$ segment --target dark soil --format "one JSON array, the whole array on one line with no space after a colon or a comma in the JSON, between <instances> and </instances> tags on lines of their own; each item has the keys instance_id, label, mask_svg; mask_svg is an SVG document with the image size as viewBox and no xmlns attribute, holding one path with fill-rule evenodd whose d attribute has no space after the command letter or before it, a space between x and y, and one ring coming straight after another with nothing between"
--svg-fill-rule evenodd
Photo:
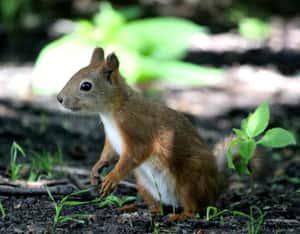
<instances>
[{"instance_id":1,"label":"dark soil","mask_svg":"<svg viewBox=\"0 0 300 234\"><path fill-rule=\"evenodd\" d=\"M166 209L165 215L151 215L144 203L139 198L135 203L137 211L129 213L120 212L117 207L113 205L107 208L99 208L97 204L93 204L63 208L63 215L78 213L90 215L84 224L79 224L71 222L54 227L53 223L55 211L53 203L47 195L6 195L0 194L0 198L6 211L6 217L0 220L0 233L152 233L158 230L162 233L248 233L248 226L249 218L231 214L228 212L207 222L203 215L197 218L174 222L169 220ZM97 159L102 147L104 138L103 131L97 116L89 116L73 115L49 110L30 104L0 100L0 141L1 173L4 177L8 164L9 149L13 141L18 142L28 154L26 160L30 159L33 150L38 152L45 151L56 152L58 145L63 151L65 166L70 166L80 169L84 168L89 170ZM299 179L300 173L299 148L295 146L281 151L268 151L261 156L266 158L262 176L256 179L255 189L253 193L249 192L247 178L237 178L233 176L230 188L221 197L217 206L221 210L226 209L243 212L249 215L250 207L256 206L264 213L263 222L260 229L260 233L300 233L300 206ZM210 144L214 143L223 135L228 134L231 128L238 126L240 121L249 110L232 110L228 115L209 119L202 119L192 116L188 116ZM272 126L281 126L292 129L295 133L299 133L299 107L291 107L273 106L272 111ZM121 197L129 195L136 196L136 190L119 185L115 194ZM255 223L259 216L258 212L254 210ZM63 196L54 196L58 201Z\"/></svg>"}]
</instances>

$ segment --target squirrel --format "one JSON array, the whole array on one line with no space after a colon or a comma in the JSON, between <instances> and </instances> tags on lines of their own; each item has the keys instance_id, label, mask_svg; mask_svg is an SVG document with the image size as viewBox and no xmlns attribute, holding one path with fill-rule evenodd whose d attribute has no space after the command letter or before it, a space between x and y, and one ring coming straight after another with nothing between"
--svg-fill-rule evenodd
<instances>
[{"instance_id":1,"label":"squirrel","mask_svg":"<svg viewBox=\"0 0 300 234\"><path fill-rule=\"evenodd\" d=\"M102 181L99 191L102 197L106 196L112 192L120 181L131 172L134 172L139 193L151 210L159 209L160 204L183 208L183 214L190 217L203 210L209 205L214 205L220 194L226 186L226 177L224 173L226 166L226 151L227 143L219 143L213 153L209 148L188 119L182 114L161 104L146 99L128 85L119 72L119 61L114 52L105 57L103 48L95 48L92 55L89 65L79 70L67 83L57 96L58 101L66 108L75 111L92 112L99 113L105 132L105 144L99 159L93 167L91 174L91 185L98 185L99 171L114 160L118 160L115 166Z\"/></svg>"}]
</instances>

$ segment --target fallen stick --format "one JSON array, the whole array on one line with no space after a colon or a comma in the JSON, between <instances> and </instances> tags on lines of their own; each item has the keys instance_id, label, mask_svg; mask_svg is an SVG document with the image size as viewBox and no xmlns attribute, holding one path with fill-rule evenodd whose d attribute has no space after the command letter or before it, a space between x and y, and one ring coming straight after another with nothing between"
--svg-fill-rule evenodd
<instances>
[{"instance_id":1,"label":"fallen stick","mask_svg":"<svg viewBox=\"0 0 300 234\"><path fill-rule=\"evenodd\" d=\"M293 225L300 225L300 221L299 221L295 219L267 219L263 222L270 223L283 223Z\"/></svg>"},{"instance_id":2,"label":"fallen stick","mask_svg":"<svg viewBox=\"0 0 300 234\"><path fill-rule=\"evenodd\" d=\"M68 180L64 179L58 180L47 180L31 181L27 181L21 180L11 181L10 179L0 176L0 186L3 185L15 187L21 187L34 188L38 188L44 186L50 186L63 185L68 183Z\"/></svg>"},{"instance_id":3,"label":"fallen stick","mask_svg":"<svg viewBox=\"0 0 300 234\"><path fill-rule=\"evenodd\" d=\"M61 167L56 167L53 169L57 172L62 172L68 175L76 175L87 176L89 177L91 172L88 170L80 168L68 167L69 166L65 166ZM136 189L136 185L133 183L123 180L119 182L119 185L134 189ZM103 181L104 177L101 177L101 181ZM89 181L88 182L89 184Z\"/></svg>"},{"instance_id":4,"label":"fallen stick","mask_svg":"<svg viewBox=\"0 0 300 234\"><path fill-rule=\"evenodd\" d=\"M67 195L75 191L75 190L73 187L69 186L64 186L48 187L30 188L18 187L4 186L0 186L0 195L18 196L25 195L32 195L30 196L39 195L44 195L48 194L47 189L54 195Z\"/></svg>"}]
</instances>

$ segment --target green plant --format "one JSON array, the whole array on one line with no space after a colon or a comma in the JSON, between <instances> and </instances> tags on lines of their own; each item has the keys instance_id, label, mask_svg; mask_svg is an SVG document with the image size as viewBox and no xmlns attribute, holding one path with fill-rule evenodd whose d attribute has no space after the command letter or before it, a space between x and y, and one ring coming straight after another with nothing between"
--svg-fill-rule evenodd
<instances>
[{"instance_id":1,"label":"green plant","mask_svg":"<svg viewBox=\"0 0 300 234\"><path fill-rule=\"evenodd\" d=\"M270 31L271 27L270 23L267 22L262 20L259 18L245 18L240 21L238 26L239 32L242 36L247 38L254 39L262 39L266 38L270 36Z\"/></svg>"},{"instance_id":2,"label":"green plant","mask_svg":"<svg viewBox=\"0 0 300 234\"><path fill-rule=\"evenodd\" d=\"M4 219L6 216L6 212L3 205L1 199L0 201L0 210L2 219Z\"/></svg>"},{"instance_id":3,"label":"green plant","mask_svg":"<svg viewBox=\"0 0 300 234\"><path fill-rule=\"evenodd\" d=\"M153 233L156 234L160 234L160 231L159 226L156 222L154 225Z\"/></svg>"},{"instance_id":4,"label":"green plant","mask_svg":"<svg viewBox=\"0 0 300 234\"><path fill-rule=\"evenodd\" d=\"M213 218L220 217L222 223L223 221L224 223L223 215L226 214L231 214L235 216L245 217L248 221L247 227L248 229L248 234L258 234L260 231L260 229L264 219L264 214L261 209L256 206L250 206L249 210L249 214L247 214L243 212L234 210L235 211L233 211L226 209L219 211L217 207L209 206L208 206L206 210L206 221L208 221L212 219ZM258 217L255 217L254 211L258 212Z\"/></svg>"},{"instance_id":5,"label":"green plant","mask_svg":"<svg viewBox=\"0 0 300 234\"><path fill-rule=\"evenodd\" d=\"M221 211L219 211L217 207L212 206L208 206L206 209L206 221L212 220L211 219L219 216L221 221L222 224L223 222L223 214L230 213L230 210L226 209L225 209Z\"/></svg>"},{"instance_id":6,"label":"green plant","mask_svg":"<svg viewBox=\"0 0 300 234\"><path fill-rule=\"evenodd\" d=\"M252 178L251 172L248 169L248 165L255 152L257 145L261 145L270 148L279 148L287 146L296 144L296 141L292 133L284 129L279 127L270 129L265 132L266 128L268 127L270 115L268 102L264 102L253 112L255 113L250 113L247 118L243 119L241 123L241 128L239 129L234 128L233 130L236 136L230 143L229 148L227 154L227 159L228 167L237 171L241 175L250 175L250 178ZM238 147L240 158L237 163L233 159L233 150L237 145ZM260 139L256 139L259 135Z\"/></svg>"},{"instance_id":7,"label":"green plant","mask_svg":"<svg viewBox=\"0 0 300 234\"><path fill-rule=\"evenodd\" d=\"M24 157L25 157L25 153L21 146L15 142L13 142L13 143L10 150L10 177L12 181L16 181L20 176L20 171L23 165L24 164L17 163L17 157L19 154Z\"/></svg>"},{"instance_id":8,"label":"green plant","mask_svg":"<svg viewBox=\"0 0 300 234\"><path fill-rule=\"evenodd\" d=\"M47 191L50 198L53 201L55 210L54 222L54 226L55 226L59 224L63 224L70 221L78 223L85 223L85 220L90 216L86 214L77 214L65 215L61 215L62 209L67 206L76 206L88 204L95 203L99 202L99 199L95 199L90 201L78 201L70 200L69 201L70 197L82 194L82 193L86 193L90 189L85 189L78 191L72 193L66 196L61 200L57 202L51 193L47 187Z\"/></svg>"},{"instance_id":9,"label":"green plant","mask_svg":"<svg viewBox=\"0 0 300 234\"><path fill-rule=\"evenodd\" d=\"M34 180L40 175L45 174L50 177L53 177L54 173L54 168L59 165L60 166L64 165L63 164L63 158L62 153L60 149L57 150L57 151L53 153L46 151L44 151L40 153L34 152L34 157L32 160L30 173L29 178Z\"/></svg>"},{"instance_id":10,"label":"green plant","mask_svg":"<svg viewBox=\"0 0 300 234\"><path fill-rule=\"evenodd\" d=\"M44 113L43 112L40 116L40 127L39 129L40 133L44 133L46 131L48 122L48 118L46 114Z\"/></svg>"},{"instance_id":11,"label":"green plant","mask_svg":"<svg viewBox=\"0 0 300 234\"><path fill-rule=\"evenodd\" d=\"M163 215L164 215L164 213L162 199L161 193L158 186L157 182L152 174L153 180L153 182L157 191L158 197L159 197L160 209L160 214ZM173 206L173 211L175 207L176 206Z\"/></svg>"},{"instance_id":12,"label":"green plant","mask_svg":"<svg viewBox=\"0 0 300 234\"><path fill-rule=\"evenodd\" d=\"M117 205L119 207L123 206L125 204L136 200L136 197L134 196L127 196L123 198L120 198L114 195L110 195L106 197L105 196L104 200L100 201L98 205L99 205L100 208L103 208L112 204Z\"/></svg>"},{"instance_id":13,"label":"green plant","mask_svg":"<svg viewBox=\"0 0 300 234\"><path fill-rule=\"evenodd\" d=\"M264 218L264 214L261 209L256 206L251 206L250 209L250 213L248 214L238 211L232 211L232 214L236 216L239 216L244 217L248 219L248 225L247 223L248 230L248 234L256 234L260 233L261 226L263 222ZM258 214L258 215L257 219L254 214L254 210L256 210Z\"/></svg>"},{"instance_id":14,"label":"green plant","mask_svg":"<svg viewBox=\"0 0 300 234\"><path fill-rule=\"evenodd\" d=\"M149 18L129 21L120 12L113 9L109 3L104 3L101 8L98 14L96 14L92 21L81 20L76 23L76 29L73 33L56 40L45 47L41 52L36 62L33 83L33 92L44 95L57 93L61 87L78 68L84 66L89 59L92 48L99 46L103 47L109 51L115 50L121 62L121 73L125 76L129 83L141 82L160 78L172 82L189 85L193 85L210 84L218 82L223 75L223 70L219 69L204 67L181 61L193 37L197 34L207 32L206 28L184 19L172 17L163 17ZM56 82L53 82L53 77L56 77ZM53 72L53 67L57 68ZM64 73L60 72L64 69Z\"/></svg>"}]
</instances>

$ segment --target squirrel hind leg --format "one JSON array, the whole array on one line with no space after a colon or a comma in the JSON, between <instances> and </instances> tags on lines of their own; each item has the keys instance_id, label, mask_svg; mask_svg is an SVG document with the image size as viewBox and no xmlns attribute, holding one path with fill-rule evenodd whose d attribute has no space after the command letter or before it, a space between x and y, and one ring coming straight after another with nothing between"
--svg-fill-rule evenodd
<instances>
[{"instance_id":1,"label":"squirrel hind leg","mask_svg":"<svg viewBox=\"0 0 300 234\"><path fill-rule=\"evenodd\" d=\"M137 189L139 194L145 202L149 208L150 212L155 214L160 213L160 209L161 205L160 202L155 199L146 189L138 179L137 180Z\"/></svg>"},{"instance_id":2,"label":"squirrel hind leg","mask_svg":"<svg viewBox=\"0 0 300 234\"><path fill-rule=\"evenodd\" d=\"M201 213L205 212L205 208L210 205L214 205L218 197L218 182L215 177L201 176L199 174L197 182L190 180L191 182L180 186L180 201L183 208L183 213L190 217L194 214Z\"/></svg>"}]
</instances>

